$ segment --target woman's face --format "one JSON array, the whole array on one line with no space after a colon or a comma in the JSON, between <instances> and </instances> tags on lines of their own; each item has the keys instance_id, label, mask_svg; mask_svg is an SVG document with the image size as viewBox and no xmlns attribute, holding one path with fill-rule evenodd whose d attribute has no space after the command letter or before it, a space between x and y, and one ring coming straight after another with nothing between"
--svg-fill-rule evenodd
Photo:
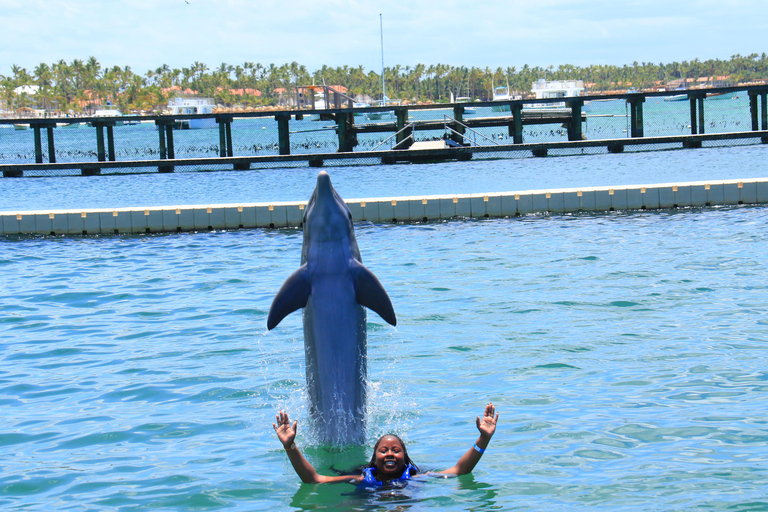
<instances>
[{"instance_id":1,"label":"woman's face","mask_svg":"<svg viewBox=\"0 0 768 512\"><path fill-rule=\"evenodd\" d=\"M402 474L405 467L405 459L404 448L400 441L393 436L385 436L379 442L376 448L375 455L375 463L377 475L381 480L399 478Z\"/></svg>"}]
</instances>

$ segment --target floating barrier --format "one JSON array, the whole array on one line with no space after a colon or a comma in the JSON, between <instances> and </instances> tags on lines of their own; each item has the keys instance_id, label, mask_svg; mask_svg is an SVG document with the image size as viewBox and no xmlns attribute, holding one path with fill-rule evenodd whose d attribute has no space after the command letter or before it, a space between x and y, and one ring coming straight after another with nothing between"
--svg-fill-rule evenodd
<instances>
[{"instance_id":1,"label":"floating barrier","mask_svg":"<svg viewBox=\"0 0 768 512\"><path fill-rule=\"evenodd\" d=\"M357 199L345 200L355 222L369 221L379 223L403 222L408 223L470 218L499 218L551 213L556 214L621 211L767 204L768 200L768 178L755 179L607 187L577 188L494 193ZM301 226L306 201L298 202L255 203L100 209L0 212L0 233L7 235L76 235L184 232L263 228L296 228Z\"/></svg>"}]
</instances>

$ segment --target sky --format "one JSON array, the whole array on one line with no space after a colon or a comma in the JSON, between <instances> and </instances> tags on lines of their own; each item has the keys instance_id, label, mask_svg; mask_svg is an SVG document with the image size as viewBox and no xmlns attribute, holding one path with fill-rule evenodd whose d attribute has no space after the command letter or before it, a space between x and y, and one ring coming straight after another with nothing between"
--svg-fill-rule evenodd
<instances>
[{"instance_id":1,"label":"sky","mask_svg":"<svg viewBox=\"0 0 768 512\"><path fill-rule=\"evenodd\" d=\"M483 68L574 65L583 66L594 64L630 65L634 62L666 63L686 60L729 59L732 55L768 52L768 19L764 0L498 0L491 2L447 0L313 0L68 0L0 0L0 75L11 75L11 65L19 65L32 73L37 64L96 57L103 67L127 66L140 75L164 65L180 69L198 61L213 69L224 63L236 65L248 62L279 65L296 61L312 72L324 66L363 66L366 72L382 70L380 15L383 23L384 59L386 67L440 64Z\"/></svg>"}]
</instances>

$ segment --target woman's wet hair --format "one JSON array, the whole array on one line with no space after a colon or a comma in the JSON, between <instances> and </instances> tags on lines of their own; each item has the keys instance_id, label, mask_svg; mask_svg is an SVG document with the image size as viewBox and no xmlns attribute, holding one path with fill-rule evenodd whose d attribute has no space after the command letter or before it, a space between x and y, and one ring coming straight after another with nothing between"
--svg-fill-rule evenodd
<instances>
[{"instance_id":1,"label":"woman's wet hair","mask_svg":"<svg viewBox=\"0 0 768 512\"><path fill-rule=\"evenodd\" d=\"M405 465L412 465L416 472L417 473L421 473L421 471L417 465L411 460L408 454L406 446L402 439L398 436L394 434L386 434L378 439L374 446L373 454L370 461L367 465L363 466L363 469L368 468L376 468L376 454L379 445L384 438L388 437L392 437L399 441L403 449L404 461Z\"/></svg>"}]
</instances>

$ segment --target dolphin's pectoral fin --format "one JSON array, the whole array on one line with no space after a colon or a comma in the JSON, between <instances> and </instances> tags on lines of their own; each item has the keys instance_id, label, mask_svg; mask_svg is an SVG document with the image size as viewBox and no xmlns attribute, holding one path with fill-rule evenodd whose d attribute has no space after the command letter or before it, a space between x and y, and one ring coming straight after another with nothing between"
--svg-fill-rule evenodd
<instances>
[{"instance_id":1,"label":"dolphin's pectoral fin","mask_svg":"<svg viewBox=\"0 0 768 512\"><path fill-rule=\"evenodd\" d=\"M359 304L369 308L375 312L391 325L396 326L396 316L390 299L377 277L359 261L353 259L350 266L354 280L354 284L356 295L356 299Z\"/></svg>"},{"instance_id":2,"label":"dolphin's pectoral fin","mask_svg":"<svg viewBox=\"0 0 768 512\"><path fill-rule=\"evenodd\" d=\"M306 306L311 291L310 281L306 263L298 269L287 279L274 298L268 315L267 324L268 329L270 330L277 326L285 316L293 312Z\"/></svg>"}]
</instances>

